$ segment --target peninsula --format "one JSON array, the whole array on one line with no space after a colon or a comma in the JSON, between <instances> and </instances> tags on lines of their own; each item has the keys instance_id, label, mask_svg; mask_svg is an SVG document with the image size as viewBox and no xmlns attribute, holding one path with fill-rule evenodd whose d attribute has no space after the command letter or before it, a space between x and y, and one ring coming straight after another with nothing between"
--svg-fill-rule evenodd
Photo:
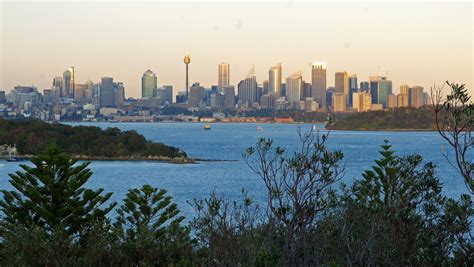
<instances>
[{"instance_id":1,"label":"peninsula","mask_svg":"<svg viewBox=\"0 0 474 267\"><path fill-rule=\"evenodd\" d=\"M20 157L26 158L40 154L48 145L56 145L73 158L88 160L145 160L160 161L178 163L190 163L195 161L188 158L186 153L178 148L160 143L150 141L135 131L122 131L117 128L108 128L104 130L98 127L90 126L72 126L56 123L46 123L37 119L7 120L0 118L0 145L9 144L15 145Z\"/></svg>"}]
</instances>

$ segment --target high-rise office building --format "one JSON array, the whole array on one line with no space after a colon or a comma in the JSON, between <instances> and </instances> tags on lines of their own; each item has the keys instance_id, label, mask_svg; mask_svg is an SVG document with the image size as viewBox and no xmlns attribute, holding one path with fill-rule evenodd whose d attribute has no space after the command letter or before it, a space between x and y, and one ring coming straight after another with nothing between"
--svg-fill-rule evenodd
<instances>
[{"instance_id":1,"label":"high-rise office building","mask_svg":"<svg viewBox=\"0 0 474 267\"><path fill-rule=\"evenodd\" d=\"M61 97L68 98L73 98L74 96L74 89L75 85L74 76L74 67L70 67L70 68L63 72L62 84L61 89Z\"/></svg>"},{"instance_id":2,"label":"high-rise office building","mask_svg":"<svg viewBox=\"0 0 474 267\"><path fill-rule=\"evenodd\" d=\"M85 100L85 91L86 85L84 84L75 84L74 97L74 99L80 103L84 102Z\"/></svg>"},{"instance_id":3,"label":"high-rise office building","mask_svg":"<svg viewBox=\"0 0 474 267\"><path fill-rule=\"evenodd\" d=\"M328 87L326 91L326 103L328 108L332 108L332 97L334 93L335 92L334 87Z\"/></svg>"},{"instance_id":4,"label":"high-rise office building","mask_svg":"<svg viewBox=\"0 0 474 267\"><path fill-rule=\"evenodd\" d=\"M275 107L275 95L272 93L274 92L268 92L268 93L261 96L260 99L260 108L263 109L274 109Z\"/></svg>"},{"instance_id":5,"label":"high-rise office building","mask_svg":"<svg viewBox=\"0 0 474 267\"><path fill-rule=\"evenodd\" d=\"M341 93L335 92L332 97L332 103L333 111L336 112L344 112L346 111L347 101L347 96L343 93Z\"/></svg>"},{"instance_id":6,"label":"high-rise office building","mask_svg":"<svg viewBox=\"0 0 474 267\"><path fill-rule=\"evenodd\" d=\"M400 91L399 93L401 94L408 95L409 90L409 86L407 84L403 84L401 85L400 86Z\"/></svg>"},{"instance_id":7,"label":"high-rise office building","mask_svg":"<svg viewBox=\"0 0 474 267\"><path fill-rule=\"evenodd\" d=\"M94 83L90 80L85 83L84 95L86 103L87 102L91 102L94 95L93 93Z\"/></svg>"},{"instance_id":8,"label":"high-rise office building","mask_svg":"<svg viewBox=\"0 0 474 267\"><path fill-rule=\"evenodd\" d=\"M196 82L190 87L189 92L188 104L188 108L198 108L205 98L205 88L200 85L200 83Z\"/></svg>"},{"instance_id":9,"label":"high-rise office building","mask_svg":"<svg viewBox=\"0 0 474 267\"><path fill-rule=\"evenodd\" d=\"M233 109L235 106L235 91L234 86L230 85L224 87L224 107L228 109Z\"/></svg>"},{"instance_id":10,"label":"high-rise office building","mask_svg":"<svg viewBox=\"0 0 474 267\"><path fill-rule=\"evenodd\" d=\"M363 99L362 97L363 93L361 92L354 92L352 95L352 108L357 111L362 111L363 103Z\"/></svg>"},{"instance_id":11,"label":"high-rise office building","mask_svg":"<svg viewBox=\"0 0 474 267\"><path fill-rule=\"evenodd\" d=\"M299 71L286 78L286 97L289 104L292 107L298 108L301 98L301 93L303 88L302 73L303 72Z\"/></svg>"},{"instance_id":12,"label":"high-rise office building","mask_svg":"<svg viewBox=\"0 0 474 267\"><path fill-rule=\"evenodd\" d=\"M316 62L312 64L311 78L312 76L311 93L311 97L313 97L316 101L318 103L319 107L323 109L327 107L326 94L327 81L326 80L326 64L321 62Z\"/></svg>"},{"instance_id":13,"label":"high-rise office building","mask_svg":"<svg viewBox=\"0 0 474 267\"><path fill-rule=\"evenodd\" d=\"M269 91L274 93L278 97L282 95L281 89L282 83L282 70L281 63L271 67L269 71Z\"/></svg>"},{"instance_id":14,"label":"high-rise office building","mask_svg":"<svg viewBox=\"0 0 474 267\"><path fill-rule=\"evenodd\" d=\"M410 90L408 85L407 84L404 84L400 85L400 92L397 96L397 107L406 107L410 105L409 96L409 92Z\"/></svg>"},{"instance_id":15,"label":"high-rise office building","mask_svg":"<svg viewBox=\"0 0 474 267\"><path fill-rule=\"evenodd\" d=\"M301 98L305 100L306 100L306 99L311 97L311 83L308 83L303 81L302 97Z\"/></svg>"},{"instance_id":16,"label":"high-rise office building","mask_svg":"<svg viewBox=\"0 0 474 267\"><path fill-rule=\"evenodd\" d=\"M43 103L51 103L53 100L53 93L52 89L44 89L43 92ZM1 99L2 98L1 95L2 92L0 90L0 104L2 104Z\"/></svg>"},{"instance_id":17,"label":"high-rise office building","mask_svg":"<svg viewBox=\"0 0 474 267\"><path fill-rule=\"evenodd\" d=\"M220 109L224 107L225 101L225 97L222 93L218 92L216 93L211 94L210 101L210 105L213 109L214 108Z\"/></svg>"},{"instance_id":18,"label":"high-rise office building","mask_svg":"<svg viewBox=\"0 0 474 267\"><path fill-rule=\"evenodd\" d=\"M25 108L25 104L28 106L39 104L41 100L41 96L36 87L22 86L15 86L10 92L7 97L7 102L10 102L21 108Z\"/></svg>"},{"instance_id":19,"label":"high-rise office building","mask_svg":"<svg viewBox=\"0 0 474 267\"><path fill-rule=\"evenodd\" d=\"M418 108L419 107L423 106L424 99L423 94L423 87L419 86L413 86L413 87L409 89L409 100L411 103L411 105L410 106Z\"/></svg>"},{"instance_id":20,"label":"high-rise office building","mask_svg":"<svg viewBox=\"0 0 474 267\"><path fill-rule=\"evenodd\" d=\"M372 99L372 103L378 103L378 95L379 81L383 78L380 76L370 76L369 79L369 89Z\"/></svg>"},{"instance_id":21,"label":"high-rise office building","mask_svg":"<svg viewBox=\"0 0 474 267\"><path fill-rule=\"evenodd\" d=\"M5 104L6 102L6 95L5 91L0 91L0 104Z\"/></svg>"},{"instance_id":22,"label":"high-rise office building","mask_svg":"<svg viewBox=\"0 0 474 267\"><path fill-rule=\"evenodd\" d=\"M335 92L344 94L347 96L349 92L348 75L348 73L344 71L345 72L336 72L335 75Z\"/></svg>"},{"instance_id":23,"label":"high-rise office building","mask_svg":"<svg viewBox=\"0 0 474 267\"><path fill-rule=\"evenodd\" d=\"M263 88L262 93L263 95L268 93L269 91L269 82L268 80L264 80L262 84L262 90Z\"/></svg>"},{"instance_id":24,"label":"high-rise office building","mask_svg":"<svg viewBox=\"0 0 474 267\"><path fill-rule=\"evenodd\" d=\"M363 92L368 92L370 88L369 82L365 81L361 81L363 82L360 82L360 91Z\"/></svg>"},{"instance_id":25,"label":"high-rise office building","mask_svg":"<svg viewBox=\"0 0 474 267\"><path fill-rule=\"evenodd\" d=\"M408 99L408 95L404 94L398 94L397 97L397 107L405 107L409 106Z\"/></svg>"},{"instance_id":26,"label":"high-rise office building","mask_svg":"<svg viewBox=\"0 0 474 267\"><path fill-rule=\"evenodd\" d=\"M155 90L157 89L157 77L155 73L148 69L148 70L143 73L141 81L142 81L141 88L141 94L142 98L152 98Z\"/></svg>"},{"instance_id":27,"label":"high-rise office building","mask_svg":"<svg viewBox=\"0 0 474 267\"><path fill-rule=\"evenodd\" d=\"M118 83L114 83L114 106L119 107L120 107L123 105L125 98L125 91L124 87L123 82L116 82Z\"/></svg>"},{"instance_id":28,"label":"high-rise office building","mask_svg":"<svg viewBox=\"0 0 474 267\"><path fill-rule=\"evenodd\" d=\"M358 90L357 75L355 74L350 76L349 75L348 85L349 87L348 102L349 100L348 105L350 106L352 105L352 101L353 93L358 92Z\"/></svg>"},{"instance_id":29,"label":"high-rise office building","mask_svg":"<svg viewBox=\"0 0 474 267\"><path fill-rule=\"evenodd\" d=\"M248 106L246 107L251 107L254 102L257 102L257 84L256 77L252 74L247 76L247 78L239 82L238 87L238 103L241 104Z\"/></svg>"},{"instance_id":30,"label":"high-rise office building","mask_svg":"<svg viewBox=\"0 0 474 267\"><path fill-rule=\"evenodd\" d=\"M387 97L387 108L394 108L398 106L397 101L397 97L393 94L389 94Z\"/></svg>"},{"instance_id":31,"label":"high-rise office building","mask_svg":"<svg viewBox=\"0 0 474 267\"><path fill-rule=\"evenodd\" d=\"M392 94L392 81L387 79L386 77L381 77L383 78L379 81L378 92L378 99L377 103L380 104L382 104L384 108L387 108L388 106L388 96Z\"/></svg>"},{"instance_id":32,"label":"high-rise office building","mask_svg":"<svg viewBox=\"0 0 474 267\"><path fill-rule=\"evenodd\" d=\"M375 104L381 104L385 109L387 106L387 98L389 94L392 94L392 81L387 79L386 77L378 76L370 76L370 92L372 96L372 103Z\"/></svg>"},{"instance_id":33,"label":"high-rise office building","mask_svg":"<svg viewBox=\"0 0 474 267\"><path fill-rule=\"evenodd\" d=\"M58 99L62 97L63 97L63 88L62 90L63 82L63 77L59 76L54 78L53 77L52 88L53 94L53 98Z\"/></svg>"},{"instance_id":34,"label":"high-rise office building","mask_svg":"<svg viewBox=\"0 0 474 267\"><path fill-rule=\"evenodd\" d=\"M163 89L163 100L164 102L168 102L168 104L172 104L173 96L173 89L172 85L165 85L160 88L162 91Z\"/></svg>"},{"instance_id":35,"label":"high-rise office building","mask_svg":"<svg viewBox=\"0 0 474 267\"><path fill-rule=\"evenodd\" d=\"M218 66L218 88L219 92L223 92L224 87L230 85L230 65L227 63L220 63Z\"/></svg>"},{"instance_id":36,"label":"high-rise office building","mask_svg":"<svg viewBox=\"0 0 474 267\"><path fill-rule=\"evenodd\" d=\"M113 107L115 106L114 102L114 85L113 78L109 77L104 77L101 79L100 90L100 106L103 107Z\"/></svg>"}]
</instances>

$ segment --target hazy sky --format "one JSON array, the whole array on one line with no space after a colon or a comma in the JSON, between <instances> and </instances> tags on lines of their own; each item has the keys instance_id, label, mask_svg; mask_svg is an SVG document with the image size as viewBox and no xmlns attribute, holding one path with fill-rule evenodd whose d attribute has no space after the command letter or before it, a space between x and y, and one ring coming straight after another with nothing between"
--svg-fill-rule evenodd
<instances>
[{"instance_id":1,"label":"hazy sky","mask_svg":"<svg viewBox=\"0 0 474 267\"><path fill-rule=\"evenodd\" d=\"M303 71L304 79L310 82L310 66L313 61L327 62L328 86L334 85L334 71L345 71L358 75L360 81L367 80L369 75L388 75L397 94L400 84L421 85L427 90L435 83L439 84L447 80L466 83L473 94L473 4L469 2L459 3L321 3L304 3L290 1L270 3L191 3L109 2L93 3L37 2L0 2L1 46L0 89L8 91L16 85L35 85L41 90L51 87L51 80L70 66L75 66L77 83L83 83L89 79L97 83L104 75L125 83L127 97L140 97L141 75L149 67L158 75L158 86L172 84L175 92L184 88L185 67L182 59L186 52L191 53L190 83L199 81L206 87L217 83L217 65L221 62L230 63L231 83L236 85L254 64L259 84L268 77L268 68L281 61L284 78L299 70Z\"/></svg>"}]
</instances>

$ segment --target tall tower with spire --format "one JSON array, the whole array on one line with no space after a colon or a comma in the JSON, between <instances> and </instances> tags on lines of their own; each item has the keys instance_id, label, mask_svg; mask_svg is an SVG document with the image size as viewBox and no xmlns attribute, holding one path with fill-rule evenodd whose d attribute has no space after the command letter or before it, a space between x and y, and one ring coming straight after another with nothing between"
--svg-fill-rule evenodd
<instances>
[{"instance_id":1,"label":"tall tower with spire","mask_svg":"<svg viewBox=\"0 0 474 267\"><path fill-rule=\"evenodd\" d=\"M185 54L184 61L184 62L186 66L186 85L185 83L186 89L186 102L188 99L189 82L188 77L188 66L191 61L189 54Z\"/></svg>"}]
</instances>

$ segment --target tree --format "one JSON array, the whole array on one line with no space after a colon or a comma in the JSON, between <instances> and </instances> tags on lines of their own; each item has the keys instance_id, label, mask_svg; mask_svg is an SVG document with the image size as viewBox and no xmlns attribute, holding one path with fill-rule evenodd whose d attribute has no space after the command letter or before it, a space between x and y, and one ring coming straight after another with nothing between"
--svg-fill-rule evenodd
<instances>
[{"instance_id":1,"label":"tree","mask_svg":"<svg viewBox=\"0 0 474 267\"><path fill-rule=\"evenodd\" d=\"M338 163L344 157L340 151L330 152L326 147L327 135L320 136L318 132L310 131L306 134L298 130L301 147L290 156L286 154L284 149L279 147L274 148L272 140L261 138L255 147L249 148L244 156L248 165L263 181L266 187L268 208L271 213L272 218L282 225L284 233L283 256L285 260L284 264L292 266L299 265L311 265L318 264L313 252L316 241L313 237L313 230L322 211L328 208L335 198L335 191L331 186L339 180L342 169ZM255 155L257 161L251 161L251 157Z\"/></svg>"},{"instance_id":2,"label":"tree","mask_svg":"<svg viewBox=\"0 0 474 267\"><path fill-rule=\"evenodd\" d=\"M437 129L442 138L447 141L454 151L454 164L449 158L447 152L445 155L451 165L458 169L463 178L467 188L471 194L474 194L474 163L473 159L474 137L471 135L474 128L474 104L471 99L464 84L461 85L447 82L445 83L450 87L450 91L446 98L442 98L443 87L432 88L431 95Z\"/></svg>"},{"instance_id":3,"label":"tree","mask_svg":"<svg viewBox=\"0 0 474 267\"><path fill-rule=\"evenodd\" d=\"M270 223L266 221L257 204L247 195L246 191L242 190L242 201L232 201L227 199L222 196L218 196L215 192L211 192L210 197L206 199L195 199L190 203L196 213L195 217L190 224L197 240L198 250L202 256L202 265L213 266L249 266L258 262L268 265L275 265L280 259L280 255L274 251L278 245L275 239L271 239L271 234L274 234L276 229L270 229Z\"/></svg>"},{"instance_id":4,"label":"tree","mask_svg":"<svg viewBox=\"0 0 474 267\"><path fill-rule=\"evenodd\" d=\"M123 257L121 264L130 265L146 265L157 264L161 266L166 266L184 260L187 255L191 253L191 244L189 236L189 231L180 225L184 217L178 216L180 212L170 196L166 196L167 191L163 189L159 190L148 185L144 185L141 189L129 189L123 204L117 211L118 216L114 226L118 239L119 254Z\"/></svg>"},{"instance_id":5,"label":"tree","mask_svg":"<svg viewBox=\"0 0 474 267\"><path fill-rule=\"evenodd\" d=\"M326 233L326 237L337 237L335 242L325 244L326 260L338 257L340 265L373 266L383 265L406 266L426 266L449 265L453 262L472 261L472 242L470 217L472 218L472 203L467 195L461 196L461 201L447 199L441 193L441 185L435 174L435 169L432 163L422 164L422 157L415 154L402 157L396 156L387 141L381 147L381 156L370 169L362 174L363 178L355 181L348 191L346 190L333 216L326 216L322 231Z\"/></svg>"},{"instance_id":6,"label":"tree","mask_svg":"<svg viewBox=\"0 0 474 267\"><path fill-rule=\"evenodd\" d=\"M83 187L93 173L88 168L88 162L76 165L77 161L71 159L65 155L56 147L48 147L42 155L32 158L33 167L23 164L19 166L24 170L10 174L10 183L17 191L0 190L3 194L3 200L0 200L0 207L3 212L4 230L8 230L9 227L17 224L26 225L35 225L43 229L49 236L54 229L62 229L64 236L71 236L82 233L99 220L104 220L106 215L113 209L116 203L111 203L108 207L102 208L105 203L111 197L112 193L102 194L104 189L91 190Z\"/></svg>"}]
</instances>

